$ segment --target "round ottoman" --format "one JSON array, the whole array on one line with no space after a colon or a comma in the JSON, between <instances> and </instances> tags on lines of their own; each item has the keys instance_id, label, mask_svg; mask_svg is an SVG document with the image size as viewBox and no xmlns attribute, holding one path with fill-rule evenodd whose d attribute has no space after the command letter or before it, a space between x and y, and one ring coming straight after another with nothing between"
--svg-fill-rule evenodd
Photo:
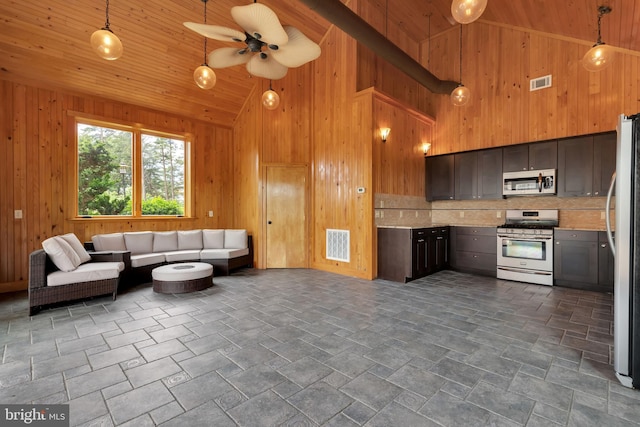
<instances>
[{"instance_id":1,"label":"round ottoman","mask_svg":"<svg viewBox=\"0 0 640 427\"><path fill-rule=\"evenodd\" d=\"M212 286L213 266L207 263L193 262L187 263L180 263L161 266L152 270L153 290L159 293L184 293L202 290Z\"/></svg>"}]
</instances>

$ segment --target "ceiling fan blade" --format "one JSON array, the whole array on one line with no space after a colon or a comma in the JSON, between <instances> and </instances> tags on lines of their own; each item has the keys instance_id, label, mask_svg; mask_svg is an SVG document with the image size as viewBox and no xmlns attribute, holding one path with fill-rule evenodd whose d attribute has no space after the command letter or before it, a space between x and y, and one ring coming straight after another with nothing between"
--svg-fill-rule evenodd
<instances>
[{"instance_id":1,"label":"ceiling fan blade","mask_svg":"<svg viewBox=\"0 0 640 427\"><path fill-rule=\"evenodd\" d=\"M254 3L244 6L235 6L231 8L231 14L233 18L247 33L264 42L274 45L285 45L288 41L288 37L277 16L270 8L260 3Z\"/></svg>"},{"instance_id":2,"label":"ceiling fan blade","mask_svg":"<svg viewBox=\"0 0 640 427\"><path fill-rule=\"evenodd\" d=\"M321 52L320 46L315 43L307 37L299 30L294 27L286 26L285 30L289 37L289 41L285 46L280 46L278 50L269 51L273 58L283 65L290 68L298 67L319 57Z\"/></svg>"},{"instance_id":3,"label":"ceiling fan blade","mask_svg":"<svg viewBox=\"0 0 640 427\"><path fill-rule=\"evenodd\" d=\"M251 59L253 53L248 52L244 49L230 48L220 48L212 51L208 56L208 65L213 68L224 68L246 63Z\"/></svg>"},{"instance_id":4,"label":"ceiling fan blade","mask_svg":"<svg viewBox=\"0 0 640 427\"><path fill-rule=\"evenodd\" d=\"M191 22L184 22L183 25L188 28L205 37L222 41L237 41L241 42L245 40L246 36L243 32L222 26L203 24Z\"/></svg>"},{"instance_id":5,"label":"ceiling fan blade","mask_svg":"<svg viewBox=\"0 0 640 427\"><path fill-rule=\"evenodd\" d=\"M288 68L278 62L269 55L268 55L263 59L260 54L255 54L247 64L247 69L249 73L255 76L275 80L281 79L287 74Z\"/></svg>"}]
</instances>

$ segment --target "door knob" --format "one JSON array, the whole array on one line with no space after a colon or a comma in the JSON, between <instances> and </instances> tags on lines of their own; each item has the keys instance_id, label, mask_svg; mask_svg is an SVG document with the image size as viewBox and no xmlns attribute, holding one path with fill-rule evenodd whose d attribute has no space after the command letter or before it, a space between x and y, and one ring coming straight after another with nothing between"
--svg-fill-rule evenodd
<instances>
[{"instance_id":1,"label":"door knob","mask_svg":"<svg viewBox=\"0 0 640 427\"><path fill-rule=\"evenodd\" d=\"M272 224L272 221L269 220L268 223L269 225Z\"/></svg>"}]
</instances>

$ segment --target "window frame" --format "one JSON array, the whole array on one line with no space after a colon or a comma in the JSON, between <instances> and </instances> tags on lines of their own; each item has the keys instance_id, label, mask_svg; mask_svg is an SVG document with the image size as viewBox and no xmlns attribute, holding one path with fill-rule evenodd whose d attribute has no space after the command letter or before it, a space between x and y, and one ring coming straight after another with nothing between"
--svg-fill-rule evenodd
<instances>
[{"instance_id":1,"label":"window frame","mask_svg":"<svg viewBox=\"0 0 640 427\"><path fill-rule=\"evenodd\" d=\"M191 134L154 129L150 127L134 123L130 124L111 120L107 120L78 115L73 115L73 122L74 170L73 175L74 187L73 191L75 219L112 219L135 220L145 220L157 218L192 218L193 207L192 202L192 182L194 178L192 172L193 161L192 156L192 138ZM105 215L89 216L80 214L78 196L79 183L78 128L79 124L113 129L132 133L131 171L131 184L132 192L131 196L132 210L131 215ZM181 140L184 145L184 215L142 215L143 156L142 149L142 134L158 137Z\"/></svg>"}]
</instances>

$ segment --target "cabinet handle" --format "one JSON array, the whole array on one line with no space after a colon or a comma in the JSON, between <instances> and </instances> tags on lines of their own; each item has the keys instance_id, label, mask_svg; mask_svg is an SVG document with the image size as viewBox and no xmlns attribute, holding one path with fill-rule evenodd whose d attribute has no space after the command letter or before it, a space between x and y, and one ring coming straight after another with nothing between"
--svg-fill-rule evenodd
<instances>
[{"instance_id":1,"label":"cabinet handle","mask_svg":"<svg viewBox=\"0 0 640 427\"><path fill-rule=\"evenodd\" d=\"M598 194L599 196L599 191L598 193L597 191L593 194L597 196Z\"/></svg>"},{"instance_id":2,"label":"cabinet handle","mask_svg":"<svg viewBox=\"0 0 640 427\"><path fill-rule=\"evenodd\" d=\"M478 258L478 255L473 255L473 258Z\"/></svg>"},{"instance_id":3,"label":"cabinet handle","mask_svg":"<svg viewBox=\"0 0 640 427\"><path fill-rule=\"evenodd\" d=\"M432 235L433 234L437 233L437 230L431 230Z\"/></svg>"},{"instance_id":4,"label":"cabinet handle","mask_svg":"<svg viewBox=\"0 0 640 427\"><path fill-rule=\"evenodd\" d=\"M578 236L575 234L573 234L570 236L575 238Z\"/></svg>"},{"instance_id":5,"label":"cabinet handle","mask_svg":"<svg viewBox=\"0 0 640 427\"><path fill-rule=\"evenodd\" d=\"M556 245L559 245L561 243L558 241L556 241Z\"/></svg>"},{"instance_id":6,"label":"cabinet handle","mask_svg":"<svg viewBox=\"0 0 640 427\"><path fill-rule=\"evenodd\" d=\"M531 165L530 170L534 170L534 167L532 166Z\"/></svg>"},{"instance_id":7,"label":"cabinet handle","mask_svg":"<svg viewBox=\"0 0 640 427\"><path fill-rule=\"evenodd\" d=\"M441 240L444 238L442 236L438 236L437 239L437 240Z\"/></svg>"},{"instance_id":8,"label":"cabinet handle","mask_svg":"<svg viewBox=\"0 0 640 427\"><path fill-rule=\"evenodd\" d=\"M586 193L588 197L589 196L592 194L589 192Z\"/></svg>"},{"instance_id":9,"label":"cabinet handle","mask_svg":"<svg viewBox=\"0 0 640 427\"><path fill-rule=\"evenodd\" d=\"M425 241L424 239L420 239L419 238L418 243L421 243Z\"/></svg>"},{"instance_id":10,"label":"cabinet handle","mask_svg":"<svg viewBox=\"0 0 640 427\"><path fill-rule=\"evenodd\" d=\"M475 237L474 236L473 240L476 241L479 239Z\"/></svg>"},{"instance_id":11,"label":"cabinet handle","mask_svg":"<svg viewBox=\"0 0 640 427\"><path fill-rule=\"evenodd\" d=\"M602 249L603 248L606 248L607 246L607 244L601 244Z\"/></svg>"}]
</instances>

